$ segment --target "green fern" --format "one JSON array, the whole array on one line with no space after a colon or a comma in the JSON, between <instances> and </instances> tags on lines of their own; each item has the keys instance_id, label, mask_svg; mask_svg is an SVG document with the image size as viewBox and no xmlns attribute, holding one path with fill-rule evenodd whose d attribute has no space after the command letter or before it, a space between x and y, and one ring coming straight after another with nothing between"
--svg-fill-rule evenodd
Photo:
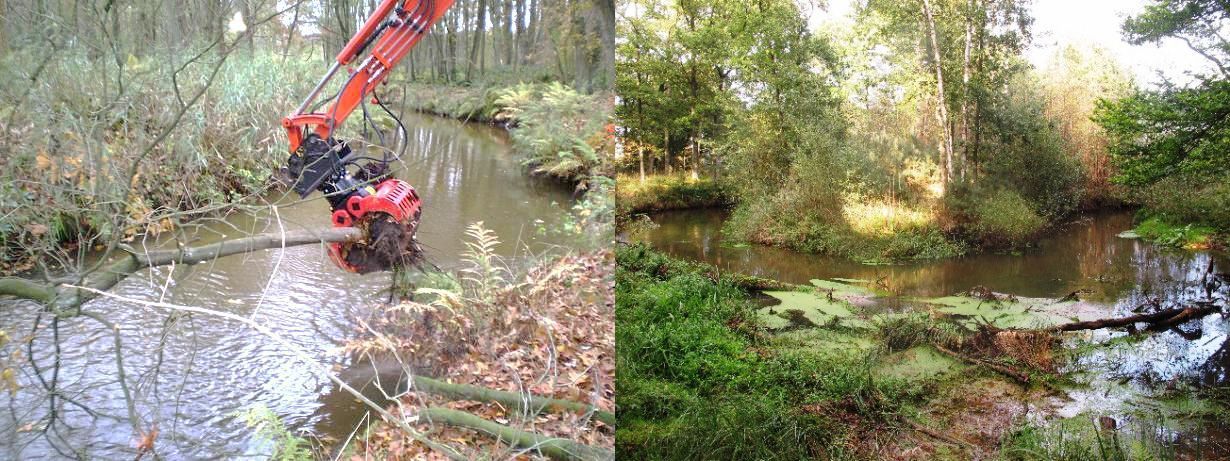
<instances>
[{"instance_id":1,"label":"green fern","mask_svg":"<svg viewBox=\"0 0 1230 461\"><path fill-rule=\"evenodd\" d=\"M495 247L501 243L494 232L484 227L483 222L479 221L467 227L465 234L470 240L463 243L468 248L462 255L462 262L467 265L459 271L463 283L473 290L477 297L484 300L490 299L496 290L507 285L509 281L509 271L502 264L501 258L495 252Z\"/></svg>"}]
</instances>

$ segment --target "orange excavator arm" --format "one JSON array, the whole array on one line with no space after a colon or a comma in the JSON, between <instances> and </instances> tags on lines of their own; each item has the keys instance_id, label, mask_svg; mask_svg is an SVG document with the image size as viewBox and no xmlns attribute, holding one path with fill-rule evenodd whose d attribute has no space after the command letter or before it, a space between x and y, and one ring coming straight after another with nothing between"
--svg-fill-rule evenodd
<instances>
[{"instance_id":1,"label":"orange excavator arm","mask_svg":"<svg viewBox=\"0 0 1230 461\"><path fill-rule=\"evenodd\" d=\"M413 260L420 251L415 236L421 212L420 197L411 185L391 176L388 154L379 160L351 148L348 142L334 138L334 131L368 97L388 111L375 95L376 89L387 80L389 74L451 6L454 0L384 0L340 52L326 74L294 112L281 121L287 131L290 151L285 171L294 191L304 198L316 190L324 194L332 209L331 220L335 227L363 227L370 234L366 242L330 243L331 258L344 270L363 273L389 268ZM323 113L309 111L328 82L345 66L350 75ZM397 120L405 142L405 127Z\"/></svg>"},{"instance_id":2,"label":"orange excavator arm","mask_svg":"<svg viewBox=\"0 0 1230 461\"><path fill-rule=\"evenodd\" d=\"M298 152L304 139L313 132L323 139L330 139L334 130L386 79L391 71L453 4L453 0L384 0L337 56L330 69L295 112L283 119L282 124L288 132L290 153ZM356 68L350 68L348 80L325 112L306 113L325 86L343 66L348 66L363 54L370 46L371 50Z\"/></svg>"}]
</instances>

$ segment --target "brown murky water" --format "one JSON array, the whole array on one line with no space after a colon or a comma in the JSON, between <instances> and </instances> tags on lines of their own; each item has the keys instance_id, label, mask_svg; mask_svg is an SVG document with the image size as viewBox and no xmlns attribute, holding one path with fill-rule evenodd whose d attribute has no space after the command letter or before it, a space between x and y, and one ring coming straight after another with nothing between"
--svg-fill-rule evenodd
<instances>
[{"instance_id":1,"label":"brown murky water","mask_svg":"<svg viewBox=\"0 0 1230 461\"><path fill-rule=\"evenodd\" d=\"M707 209L658 213L651 217L658 226L637 236L653 246L676 257L707 262L728 270L801 284L813 279L849 278L875 280L900 296L877 299L880 307L894 310L911 309L905 296L945 296L984 286L994 291L1028 297L1059 298L1077 291L1090 316L1106 318L1130 315L1141 306L1154 301L1165 307L1187 306L1194 301L1209 301L1225 307L1230 301L1230 285L1225 281L1211 285L1203 283L1213 274L1230 272L1230 256L1224 253L1169 249L1138 240L1119 238L1117 234L1132 227L1131 212L1109 212L1088 217L1063 227L1034 247L1015 254L978 254L956 259L873 266L842 259L756 245L738 246L723 242L721 228L726 216L723 210ZM1060 417L1105 415L1146 427L1160 442L1174 447L1181 457L1204 458L1223 449L1220 456L1230 456L1230 428L1221 423L1144 419L1141 414L1160 414L1158 396L1190 395L1194 391L1230 387L1230 321L1217 313L1173 330L1132 341L1122 341L1125 332L1101 330L1082 334L1080 340L1107 345L1076 356L1066 369L1078 384L1069 391L1070 398L1055 402L1054 415Z\"/></svg>"},{"instance_id":2,"label":"brown murky water","mask_svg":"<svg viewBox=\"0 0 1230 461\"><path fill-rule=\"evenodd\" d=\"M345 439L365 414L360 406L289 353L241 324L201 316L169 318L163 313L99 298L84 306L120 326L126 368L142 427L158 426L157 454L168 459L236 458L263 453L269 446L253 437L238 414L259 404L269 408L293 429L324 437ZM363 318L386 296L380 292L390 282L388 273L361 276L340 271L329 262L321 245L236 255L191 267L159 268L128 278L113 291L123 296L205 307L252 317L312 354L319 363L335 364L345 378L368 379L372 373L337 353L338 346L357 335L357 319ZM411 115L405 118L412 140L397 176L416 186L425 203L419 237L433 263L445 269L458 267L465 227L479 220L501 237L500 253L510 257L575 243L537 230L550 225L570 206L570 190L527 178L511 152L502 130L427 116ZM53 442L39 434L39 421L45 421L47 401L28 363L18 374L22 390L8 400L8 410L0 413L0 459L57 458L80 452L102 459L132 459L135 445L116 371L112 335L93 321L77 318L61 322L62 365L58 378L62 391L91 411L66 403ZM277 197L278 216L287 230L329 225L327 204L317 196L303 203ZM199 234L200 242L251 232L276 232L279 228L268 209L256 216L233 216ZM37 312L30 303L0 300L0 328L16 337L29 333ZM52 332L45 327L35 338L34 359L42 369L50 369Z\"/></svg>"}]
</instances>

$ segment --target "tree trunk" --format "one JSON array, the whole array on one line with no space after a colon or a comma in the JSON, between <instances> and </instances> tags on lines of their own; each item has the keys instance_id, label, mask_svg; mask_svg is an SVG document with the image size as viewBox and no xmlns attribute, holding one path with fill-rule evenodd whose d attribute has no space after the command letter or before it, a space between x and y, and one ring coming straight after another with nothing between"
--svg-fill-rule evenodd
<instances>
[{"instance_id":1,"label":"tree trunk","mask_svg":"<svg viewBox=\"0 0 1230 461\"><path fill-rule=\"evenodd\" d=\"M942 154L943 172L942 179L946 189L953 175L953 144L946 97L945 95L942 65L942 59L933 14L929 0L922 0L924 16L930 39L936 76L937 98L937 114L942 133Z\"/></svg>"},{"instance_id":2,"label":"tree trunk","mask_svg":"<svg viewBox=\"0 0 1230 461\"><path fill-rule=\"evenodd\" d=\"M472 429L489 435L517 447L530 449L539 452L557 460L614 460L614 454L611 450L594 447L566 439L552 438L524 431L491 421L467 412L447 408L431 407L419 411L419 418L427 421Z\"/></svg>"},{"instance_id":3,"label":"tree trunk","mask_svg":"<svg viewBox=\"0 0 1230 461\"><path fill-rule=\"evenodd\" d=\"M487 4L486 0L478 0L477 22L474 34L473 45L471 50L469 62L467 66L466 76L466 80L470 81L473 77L474 66L479 59L479 55L482 50L486 17L486 12Z\"/></svg>"}]
</instances>

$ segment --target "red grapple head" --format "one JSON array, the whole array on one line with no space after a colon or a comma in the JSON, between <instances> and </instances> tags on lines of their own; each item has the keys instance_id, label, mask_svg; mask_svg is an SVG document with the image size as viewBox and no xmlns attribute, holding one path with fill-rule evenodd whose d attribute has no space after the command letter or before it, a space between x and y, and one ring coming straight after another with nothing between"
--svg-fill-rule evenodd
<instances>
[{"instance_id":1,"label":"red grapple head","mask_svg":"<svg viewBox=\"0 0 1230 461\"><path fill-rule=\"evenodd\" d=\"M412 241L417 227L421 208L421 201L415 189L407 183L398 179L387 179L374 186L375 192L362 196L355 194L348 198L344 208L334 211L332 218L334 227L352 227L366 218L369 224L378 220L391 220L401 225L403 231L396 237L402 241L398 245L408 247L414 245ZM369 267L357 267L346 260L347 252L356 250L349 245L358 245L353 243L331 243L330 248L330 255L337 265L347 271L365 273L376 269ZM378 241L383 236L369 235L369 240ZM368 227L369 234L377 230L373 227Z\"/></svg>"}]
</instances>

